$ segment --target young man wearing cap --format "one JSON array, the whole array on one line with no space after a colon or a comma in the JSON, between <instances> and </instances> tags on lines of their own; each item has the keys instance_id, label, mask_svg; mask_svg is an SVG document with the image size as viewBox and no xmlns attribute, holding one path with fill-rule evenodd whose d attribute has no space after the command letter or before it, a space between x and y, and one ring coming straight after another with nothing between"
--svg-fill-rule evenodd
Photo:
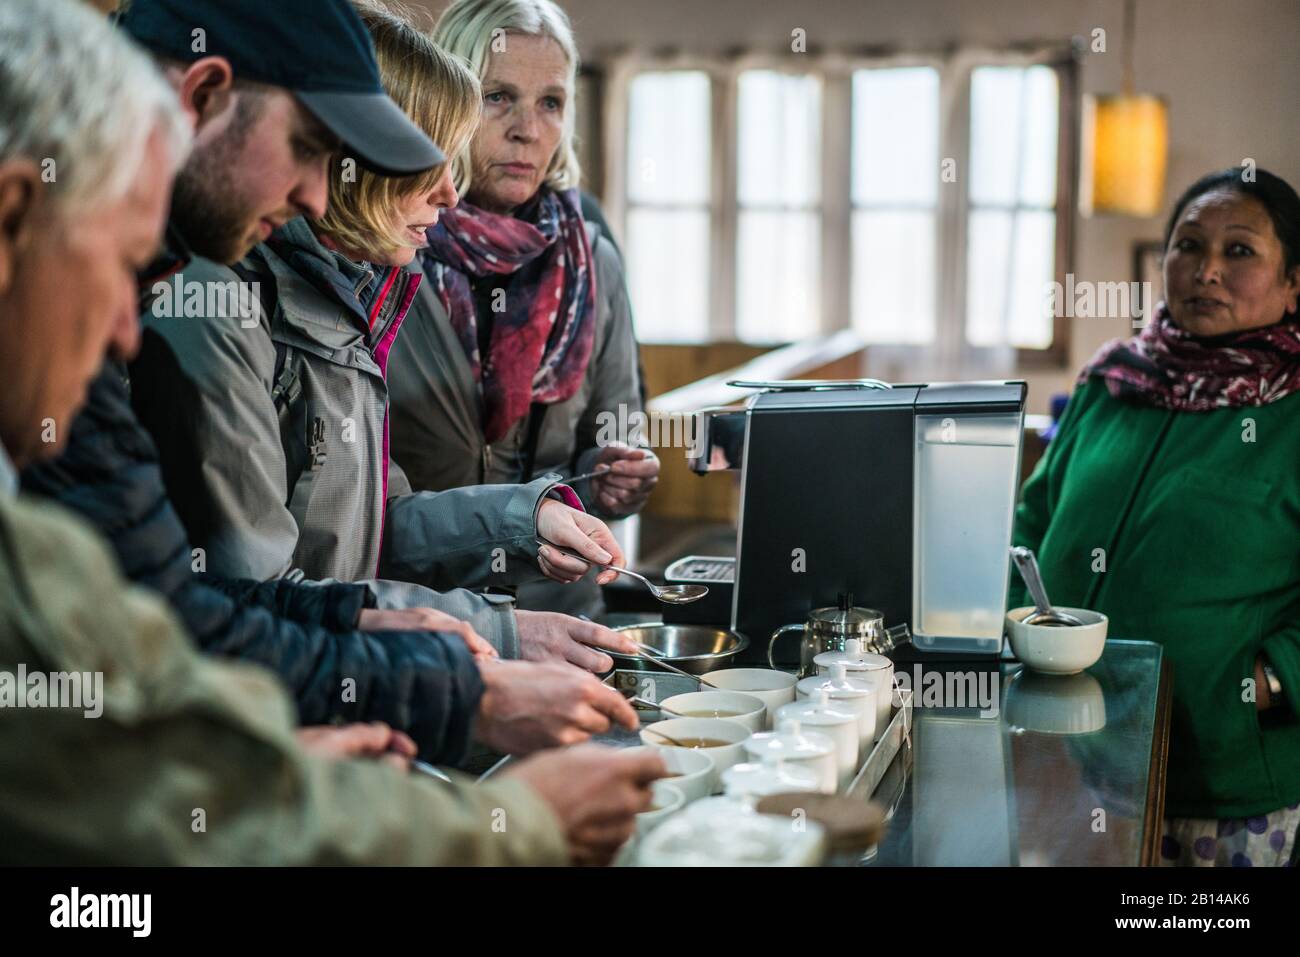
<instances>
[{"instance_id":1,"label":"young man wearing cap","mask_svg":"<svg viewBox=\"0 0 1300 957\"><path fill-rule=\"evenodd\" d=\"M157 246L173 171L186 146L187 132L166 87L141 55L73 0L6 0L0 7L0 325L15 354L0 400L0 668L11 696L15 671L25 675L22 706L0 699L0 861L29 864L534 864L608 860L650 798L648 782L664 773L659 759L589 746L529 758L492 782L439 784L376 762L347 759L403 742L384 728L329 729L295 738L289 699L262 669L200 658L163 602L122 580L102 539L64 510L14 495L14 468L55 454L67 436L55 426L73 417L95 368L135 311L133 274ZM37 675L64 692L30 694Z\"/></svg>"},{"instance_id":2,"label":"young man wearing cap","mask_svg":"<svg viewBox=\"0 0 1300 957\"><path fill-rule=\"evenodd\" d=\"M121 23L134 38L169 64L184 106L196 116L196 155L178 175L176 206L186 208L172 219L200 258L186 267L180 285L230 287L240 275L225 267L249 249L241 241L260 240L295 215L317 218L324 212L324 168L307 164L294 189L273 192L261 183L248 187L248 170L271 180L270 164L284 164L294 128L286 127L295 106L342 142L358 162L395 176L433 167L445 159L418 146L429 141L384 93L370 42L358 15L345 0L290 0L270 12L261 0L134 0ZM504 559L508 576L535 576L538 537L569 547L596 563L622 564L621 550L603 523L562 503L577 504L569 489L545 478L523 486L459 489L447 493L400 494L406 482L395 473L383 531L383 566L400 570L404 582L374 581L382 608L400 609L424 604L467 620L506 656L571 661L594 671L605 670L613 663L589 644L632 653L635 649L609 629L558 614L516 616L501 597L486 598L455 587L463 584L500 584L506 579L495 573ZM206 428L241 435L251 451L240 475L220 467L202 469L201 481L177 483L169 488L210 566L223 574L265 579L295 574L300 525L308 524L284 510L262 513L259 476L251 473L268 466L258 452L266 444L280 442L278 430L264 434L252 395L223 393L221 409L200 405L185 408L190 420L172 429L165 414L188 397L192 383L183 371L176 379L185 395L155 395L135 405L158 442L165 476L185 475L203 455L193 435ZM263 86L255 94L268 99L260 119L240 118L240 104L228 120L230 80ZM147 351L152 369L173 372L190 356L176 356L161 337L151 337ZM542 564L542 571L558 580L575 580L588 569L586 563L562 555ZM355 568L310 569L307 576L358 579ZM232 317L247 330L250 316L212 316L199 320L229 323ZM297 138L311 148L323 145L299 127ZM301 528L303 534L336 535L336 529ZM342 432L343 423L326 423L328 431ZM251 315L260 312L260 302L249 302ZM278 208L269 204L274 197L287 197ZM457 590L440 594L422 586ZM272 139L257 150L256 138Z\"/></svg>"},{"instance_id":3,"label":"young man wearing cap","mask_svg":"<svg viewBox=\"0 0 1300 957\"><path fill-rule=\"evenodd\" d=\"M172 223L186 243L202 257L224 264L237 261L275 228L299 214L313 219L323 215L327 199L326 163L333 148L342 141L362 164L386 174L403 175L425 171L445 161L443 154L383 91L370 41L358 17L344 0L177 0L134 0L119 18L123 29L169 68L165 70L196 125L196 150L177 178Z\"/></svg>"},{"instance_id":4,"label":"young man wearing cap","mask_svg":"<svg viewBox=\"0 0 1300 957\"><path fill-rule=\"evenodd\" d=\"M111 363L92 384L86 409L67 430L68 449L58 460L29 468L23 476L27 490L56 498L93 521L113 544L126 574L166 595L205 650L259 661L275 669L293 690L303 722L381 718L416 736L425 759L455 764L464 754L472 726L479 740L499 750L528 751L585 735L573 710L585 702L625 723L633 720L625 703L590 678L552 664L493 669L499 685L488 695L459 638L440 640L414 630L455 630L470 641L477 637L461 622L423 607L381 613L365 587L335 584L327 587L193 577L207 556L191 549L162 484L155 447L131 411L122 372ZM442 155L380 90L369 40L351 8L341 0L306 3L301 19L257 0L135 0L123 21L127 30L156 54L197 132L195 149L177 177L165 250L143 274L146 294L159 278L183 269L209 275L221 268L211 261L190 260L188 249L225 259L242 253L271 227L299 213L318 217L325 207L327 154L345 136L383 147L385 154L357 152L360 157L398 172L438 163ZM509 610L465 591L442 594L407 586L419 594L413 604L437 606L481 627L504 631L514 624ZM138 322L127 315L113 337L115 359L127 359L139 348ZM338 77L285 73L258 64L287 60L327 65ZM609 659L563 636L574 651L605 665ZM309 22L314 29L288 31L283 24ZM535 644L543 650L556 637L544 633ZM229 57L252 73L241 80ZM295 90L270 85L262 79L295 84ZM539 687L558 691L538 698Z\"/></svg>"}]
</instances>

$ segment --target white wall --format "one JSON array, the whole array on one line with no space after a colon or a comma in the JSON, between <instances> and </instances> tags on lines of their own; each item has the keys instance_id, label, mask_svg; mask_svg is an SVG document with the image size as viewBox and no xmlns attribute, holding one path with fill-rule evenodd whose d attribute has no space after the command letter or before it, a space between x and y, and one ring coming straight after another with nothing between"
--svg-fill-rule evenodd
<instances>
[{"instance_id":1,"label":"white wall","mask_svg":"<svg viewBox=\"0 0 1300 957\"><path fill-rule=\"evenodd\" d=\"M719 54L739 47L776 52L789 49L791 30L806 29L809 46L839 51L878 45L931 51L953 45L996 46L1090 35L1095 26L1107 31L1107 53L1087 55L1081 65L1082 92L1118 92L1121 78L1122 0L843 0L559 0L572 17L584 57L598 59L601 53L626 48ZM1202 173L1241 162L1245 156L1300 186L1300 0L1138 0L1135 55L1137 90L1165 95L1170 105L1170 154L1166 204ZM1132 242L1161 236L1164 216L1148 220L1103 217L1079 220L1073 269L1078 280L1129 281ZM1130 333L1127 320L1077 319L1072 324L1070 368L1057 373L1029 373L1031 411L1046 411L1050 392L1068 390L1077 369L1105 339ZM436 11L446 3L425 0L421 5Z\"/></svg>"}]
</instances>

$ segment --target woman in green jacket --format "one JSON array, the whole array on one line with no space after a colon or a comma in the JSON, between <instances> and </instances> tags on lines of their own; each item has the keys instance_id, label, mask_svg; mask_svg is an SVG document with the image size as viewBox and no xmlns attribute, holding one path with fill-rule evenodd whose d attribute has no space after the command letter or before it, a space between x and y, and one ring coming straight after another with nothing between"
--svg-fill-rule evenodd
<instances>
[{"instance_id":1,"label":"woman in green jacket","mask_svg":"<svg viewBox=\"0 0 1300 957\"><path fill-rule=\"evenodd\" d=\"M1112 637L1159 641L1173 669L1173 712L1162 857L1167 864L1243 866L1284 865L1294 857L1300 814L1300 297L1300 199L1288 184L1271 173L1234 168L1205 176L1179 198L1166 228L1163 272L1165 300L1138 336L1106 344L1083 371L1051 446L1022 491L1013 539L1035 549L1054 600L1107 613ZM1018 581L1011 605L1029 604Z\"/></svg>"}]
</instances>

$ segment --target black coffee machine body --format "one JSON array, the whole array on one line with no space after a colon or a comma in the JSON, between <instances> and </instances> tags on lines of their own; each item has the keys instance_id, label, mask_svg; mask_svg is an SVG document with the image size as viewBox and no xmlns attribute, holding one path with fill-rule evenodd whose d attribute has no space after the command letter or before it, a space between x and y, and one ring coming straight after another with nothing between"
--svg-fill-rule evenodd
<instances>
[{"instance_id":1,"label":"black coffee machine body","mask_svg":"<svg viewBox=\"0 0 1300 957\"><path fill-rule=\"evenodd\" d=\"M782 624L803 622L811 609L835 605L850 595L854 604L882 611L886 626L910 624L915 650L972 657L995 656L1000 651L1010 562L1008 556L1019 474L1026 386L1020 381L855 387L802 383L753 395L743 410L701 413L692 467L701 472L728 469L741 471L741 503L735 563L694 555L670 567L668 580L717 580L709 586L731 592L730 627L748 636L751 643L737 664L767 664L768 637ZM702 621L684 606L673 618ZM784 643L784 657L794 654L796 642Z\"/></svg>"}]
</instances>

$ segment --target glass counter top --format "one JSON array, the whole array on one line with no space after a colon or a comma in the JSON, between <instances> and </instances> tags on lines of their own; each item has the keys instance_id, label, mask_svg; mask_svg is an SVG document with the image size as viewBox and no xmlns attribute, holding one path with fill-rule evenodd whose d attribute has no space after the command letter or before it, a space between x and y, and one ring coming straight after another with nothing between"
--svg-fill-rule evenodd
<instances>
[{"instance_id":1,"label":"glass counter top","mask_svg":"<svg viewBox=\"0 0 1300 957\"><path fill-rule=\"evenodd\" d=\"M876 866L1136 865L1150 863L1159 837L1168 728L1168 685L1160 646L1151 642L1109 640L1099 662L1079 675L1060 677L1032 673L1016 661L996 664L998 690L995 709L916 707L910 749L903 748L873 797L892 810L888 832L870 863ZM925 705L926 684L936 684L926 671L914 689L917 705ZM899 670L913 675L914 664L899 663ZM954 662L951 671L971 666Z\"/></svg>"},{"instance_id":2,"label":"glass counter top","mask_svg":"<svg viewBox=\"0 0 1300 957\"><path fill-rule=\"evenodd\" d=\"M900 655L895 667L913 689L915 706L912 733L871 798L892 811L885 838L866 864L873 866L1131 866L1153 864L1158 853L1167 756L1171 681L1161 645L1145 641L1107 640L1101 660L1077 676L1035 674L1010 658L967 661L926 653L921 663ZM635 613L606 616L610 627L661 620L657 615Z\"/></svg>"}]
</instances>

